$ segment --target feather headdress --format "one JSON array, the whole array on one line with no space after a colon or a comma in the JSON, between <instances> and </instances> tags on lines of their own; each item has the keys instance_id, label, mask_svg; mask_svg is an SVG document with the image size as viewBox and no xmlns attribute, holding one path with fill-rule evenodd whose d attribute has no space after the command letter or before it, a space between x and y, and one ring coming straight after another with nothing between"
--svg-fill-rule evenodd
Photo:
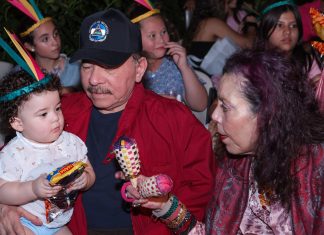
<instances>
[{"instance_id":1,"label":"feather headdress","mask_svg":"<svg viewBox=\"0 0 324 235\"><path fill-rule=\"evenodd\" d=\"M24 94L30 93L35 89L49 82L52 77L48 75L49 76L44 75L39 67L36 62L26 49L24 48L22 44L14 33L10 33L7 29L4 29L13 43L17 49L21 56L21 57L16 53L0 36L0 46L9 54L11 58L35 79L35 83L29 85L18 89L11 92L5 95L0 97L0 102L8 101L12 100Z\"/></svg>"},{"instance_id":2,"label":"feather headdress","mask_svg":"<svg viewBox=\"0 0 324 235\"><path fill-rule=\"evenodd\" d=\"M160 13L160 10L155 8L151 2L152 1L146 0L133 0L148 9L148 11L132 19L131 20L132 23L137 23L153 15Z\"/></svg>"},{"instance_id":3,"label":"feather headdress","mask_svg":"<svg viewBox=\"0 0 324 235\"><path fill-rule=\"evenodd\" d=\"M49 17L44 18L42 14L37 6L34 1L35 0L29 0L29 2L26 0L7 0L7 1L23 13L35 22L34 24L25 31L20 34L21 37L24 37L28 35L32 32L42 24L46 22L51 20L51 18Z\"/></svg>"}]
</instances>

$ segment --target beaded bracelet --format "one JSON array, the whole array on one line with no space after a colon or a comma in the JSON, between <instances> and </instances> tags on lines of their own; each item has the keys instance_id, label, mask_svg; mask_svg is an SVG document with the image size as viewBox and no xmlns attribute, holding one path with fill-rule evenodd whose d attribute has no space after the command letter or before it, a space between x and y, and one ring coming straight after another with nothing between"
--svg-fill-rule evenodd
<instances>
[{"instance_id":1,"label":"beaded bracelet","mask_svg":"<svg viewBox=\"0 0 324 235\"><path fill-rule=\"evenodd\" d=\"M159 219L164 223L171 229L173 233L178 234L186 234L191 230L192 230L197 222L195 218L186 207L185 205L178 200L176 196L172 195L169 200L170 200L171 205L167 212L163 215L158 217L155 217Z\"/></svg>"},{"instance_id":2,"label":"beaded bracelet","mask_svg":"<svg viewBox=\"0 0 324 235\"><path fill-rule=\"evenodd\" d=\"M192 215L189 211L187 211L184 218L179 225L178 228L182 228L186 223L188 221L189 221Z\"/></svg>"},{"instance_id":3,"label":"beaded bracelet","mask_svg":"<svg viewBox=\"0 0 324 235\"><path fill-rule=\"evenodd\" d=\"M170 223L175 219L177 218L179 214L182 207L181 206L180 202L177 203L179 203L178 206L174 212L175 213L170 214L172 215L170 216L166 219L165 220L166 223Z\"/></svg>"},{"instance_id":4,"label":"beaded bracelet","mask_svg":"<svg viewBox=\"0 0 324 235\"><path fill-rule=\"evenodd\" d=\"M185 218L181 222L178 227L172 230L174 234L179 234L184 231L188 231L187 230L190 224L192 219L192 215L188 213L187 212Z\"/></svg>"},{"instance_id":5,"label":"beaded bracelet","mask_svg":"<svg viewBox=\"0 0 324 235\"><path fill-rule=\"evenodd\" d=\"M175 219L168 224L168 227L172 229L176 229L180 228L180 224L184 224L181 222L183 222L185 217L186 217L187 211L186 207L185 207L182 205L179 213L176 219Z\"/></svg>"},{"instance_id":6,"label":"beaded bracelet","mask_svg":"<svg viewBox=\"0 0 324 235\"><path fill-rule=\"evenodd\" d=\"M195 226L197 222L197 221L193 215L191 218L191 221L189 225L185 231L178 233L177 234L183 235L187 235Z\"/></svg>"},{"instance_id":7,"label":"beaded bracelet","mask_svg":"<svg viewBox=\"0 0 324 235\"><path fill-rule=\"evenodd\" d=\"M178 197L172 196L171 201L172 199L172 204L170 208L165 215L161 216L160 218L163 220L165 220L173 214L173 212L177 209L179 202L177 198Z\"/></svg>"}]
</instances>

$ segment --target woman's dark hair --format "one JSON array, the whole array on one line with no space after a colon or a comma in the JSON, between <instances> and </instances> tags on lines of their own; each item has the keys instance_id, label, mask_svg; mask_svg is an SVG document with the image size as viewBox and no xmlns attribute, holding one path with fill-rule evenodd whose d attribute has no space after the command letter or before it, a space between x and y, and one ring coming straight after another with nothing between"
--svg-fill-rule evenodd
<instances>
[{"instance_id":1,"label":"woman's dark hair","mask_svg":"<svg viewBox=\"0 0 324 235\"><path fill-rule=\"evenodd\" d=\"M14 130L12 128L10 124L13 120L18 114L18 109L24 102L28 101L31 95L36 93L40 93L44 91L57 91L61 92L61 86L60 81L58 77L53 75L49 75L53 78L50 81L43 85L39 86L29 93L21 95L14 99L9 101L0 101L0 114L1 130L3 134L7 135L11 135ZM25 71L21 70L16 72L10 73L0 80L0 97L4 96L12 92L21 88L35 83L35 79Z\"/></svg>"},{"instance_id":2,"label":"woman's dark hair","mask_svg":"<svg viewBox=\"0 0 324 235\"><path fill-rule=\"evenodd\" d=\"M187 37L185 40L186 47L188 47L194 36L199 30L201 26L201 22L206 19L213 17L220 19L224 21L226 20L225 5L226 0L205 0L201 1L196 1L195 9L194 9L193 13L189 27L187 31Z\"/></svg>"},{"instance_id":3,"label":"woman's dark hair","mask_svg":"<svg viewBox=\"0 0 324 235\"><path fill-rule=\"evenodd\" d=\"M280 201L288 209L291 196L296 186L294 179L294 170L293 165L298 158L303 157L309 157L312 153L312 144L324 143L324 117L320 112L312 89L306 79L301 78L302 75L285 55L274 51L244 50L229 58L224 68L224 73L229 74L234 74L242 80L240 88L243 96L250 105L251 112L257 115L257 137L253 168L254 178L258 184L259 189L264 190L271 189L275 194L274 198Z\"/></svg>"},{"instance_id":4,"label":"woman's dark hair","mask_svg":"<svg viewBox=\"0 0 324 235\"><path fill-rule=\"evenodd\" d=\"M296 45L292 52L291 56L290 56L293 61L297 64L297 68L301 68L301 72L305 73L307 75L311 68L312 60L312 56L304 50L302 38L303 38L303 29L302 22L300 14L296 5L285 4L281 6L275 7L270 10L264 14L261 14L260 19L259 27L258 27L255 45L258 49L270 49L269 40L270 37L274 31L276 27L280 17L283 13L292 12L296 20L298 31L298 40ZM279 1L277 0L272 1L267 1L265 5L260 8L264 9L274 3Z\"/></svg>"}]
</instances>

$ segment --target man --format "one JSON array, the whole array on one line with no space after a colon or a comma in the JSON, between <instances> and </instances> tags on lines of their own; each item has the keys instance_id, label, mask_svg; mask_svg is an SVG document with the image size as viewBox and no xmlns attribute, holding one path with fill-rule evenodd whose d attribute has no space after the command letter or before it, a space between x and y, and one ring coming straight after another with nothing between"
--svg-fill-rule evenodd
<instances>
[{"instance_id":1,"label":"man","mask_svg":"<svg viewBox=\"0 0 324 235\"><path fill-rule=\"evenodd\" d=\"M93 187L78 198L75 207L75 212L69 225L72 232L79 235L87 234L87 226L89 234L131 234L132 228L135 234L172 234L166 225L152 218L152 211L143 207L131 208L131 220L127 211L123 207L123 203L119 192L120 182L113 177L118 169L111 153L111 146L120 136L125 136L135 139L138 146L141 163L141 175L150 176L162 173L168 175L172 178L174 186L172 191L190 211L198 221L203 221L206 206L210 198L213 185L213 156L211 148L211 139L208 132L191 113L187 107L178 101L164 98L144 89L140 82L147 66L146 58L140 56L141 46L141 39L140 32L136 25L131 23L125 15L116 9L109 9L89 16L82 23L80 33L80 47L71 60L82 60L81 75L82 84L85 92L68 94L62 100L62 107L65 119L65 129L77 135L86 142L89 151L88 156L96 174L96 181ZM7 226L3 219L0 223L0 229Z\"/></svg>"}]
</instances>

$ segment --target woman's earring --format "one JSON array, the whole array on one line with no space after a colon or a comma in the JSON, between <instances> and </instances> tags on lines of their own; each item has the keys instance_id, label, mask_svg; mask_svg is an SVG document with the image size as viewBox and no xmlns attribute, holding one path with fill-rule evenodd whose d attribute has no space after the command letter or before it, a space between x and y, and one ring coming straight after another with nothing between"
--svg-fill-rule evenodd
<instances>
[{"instance_id":1,"label":"woman's earring","mask_svg":"<svg viewBox=\"0 0 324 235\"><path fill-rule=\"evenodd\" d=\"M36 50L33 48L30 50L33 52Z\"/></svg>"}]
</instances>

